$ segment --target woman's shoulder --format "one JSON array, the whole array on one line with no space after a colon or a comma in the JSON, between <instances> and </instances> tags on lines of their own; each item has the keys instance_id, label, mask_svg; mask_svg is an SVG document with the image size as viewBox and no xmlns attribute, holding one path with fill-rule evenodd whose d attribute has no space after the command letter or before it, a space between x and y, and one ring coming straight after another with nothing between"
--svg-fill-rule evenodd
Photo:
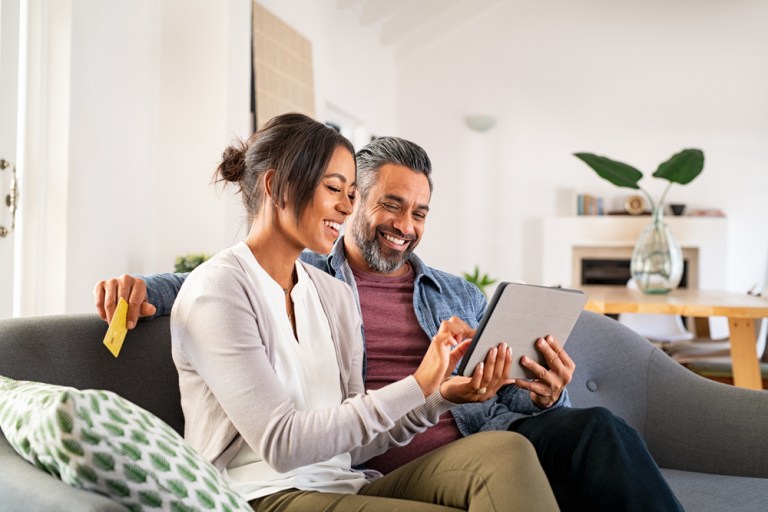
<instances>
[{"instance_id":1,"label":"woman's shoulder","mask_svg":"<svg viewBox=\"0 0 768 512\"><path fill-rule=\"evenodd\" d=\"M235 246L221 251L194 269L187 277L180 291L179 295L192 293L196 294L204 290L227 288L229 286L240 287L245 280L246 272L243 263L235 250Z\"/></svg>"}]
</instances>

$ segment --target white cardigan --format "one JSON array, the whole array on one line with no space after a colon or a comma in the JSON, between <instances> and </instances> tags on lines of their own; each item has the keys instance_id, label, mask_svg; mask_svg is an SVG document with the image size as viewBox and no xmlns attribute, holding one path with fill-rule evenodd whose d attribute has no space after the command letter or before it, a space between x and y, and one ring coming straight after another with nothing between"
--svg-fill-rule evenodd
<instances>
[{"instance_id":1,"label":"white cardigan","mask_svg":"<svg viewBox=\"0 0 768 512\"><path fill-rule=\"evenodd\" d=\"M353 464L359 464L393 446L405 446L415 434L435 424L441 415L455 405L435 393L426 400L412 375L375 391L364 392L362 373L364 350L359 313L351 288L312 266L301 263L315 286L328 319L339 368L343 402L333 409L298 411L274 372L274 340L277 327L266 312L270 306L247 272L247 265L234 247L221 252L191 273L183 285L173 308L171 320L173 358L178 370L187 441L221 470L228 465L244 441L275 470L285 472L305 465L327 460L341 453L350 452Z\"/></svg>"}]
</instances>

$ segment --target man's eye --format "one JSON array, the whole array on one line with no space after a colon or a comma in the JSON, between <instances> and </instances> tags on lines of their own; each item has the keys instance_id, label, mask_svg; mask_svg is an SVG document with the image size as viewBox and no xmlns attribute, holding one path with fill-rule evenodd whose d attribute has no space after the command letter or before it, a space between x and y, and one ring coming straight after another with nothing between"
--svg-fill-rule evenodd
<instances>
[{"instance_id":1,"label":"man's eye","mask_svg":"<svg viewBox=\"0 0 768 512\"><path fill-rule=\"evenodd\" d=\"M389 203L383 203L383 207L389 210L394 211L398 208L397 207L395 204Z\"/></svg>"},{"instance_id":2,"label":"man's eye","mask_svg":"<svg viewBox=\"0 0 768 512\"><path fill-rule=\"evenodd\" d=\"M414 213L414 215L413 216L418 220L422 221L426 219L426 214L422 213Z\"/></svg>"}]
</instances>

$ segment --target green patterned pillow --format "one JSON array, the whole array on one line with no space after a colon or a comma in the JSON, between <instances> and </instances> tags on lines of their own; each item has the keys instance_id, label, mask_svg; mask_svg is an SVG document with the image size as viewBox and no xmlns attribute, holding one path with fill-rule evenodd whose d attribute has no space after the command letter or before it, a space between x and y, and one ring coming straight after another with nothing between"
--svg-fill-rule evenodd
<instances>
[{"instance_id":1,"label":"green patterned pillow","mask_svg":"<svg viewBox=\"0 0 768 512\"><path fill-rule=\"evenodd\" d=\"M196 452L171 428L155 416L112 392L97 390L85 390L26 381L16 381L0 376L0 427L10 443L19 454L39 468L73 486L103 494L122 504L132 511L153 510L182 511L251 511L250 506L224 482L219 472Z\"/></svg>"}]
</instances>

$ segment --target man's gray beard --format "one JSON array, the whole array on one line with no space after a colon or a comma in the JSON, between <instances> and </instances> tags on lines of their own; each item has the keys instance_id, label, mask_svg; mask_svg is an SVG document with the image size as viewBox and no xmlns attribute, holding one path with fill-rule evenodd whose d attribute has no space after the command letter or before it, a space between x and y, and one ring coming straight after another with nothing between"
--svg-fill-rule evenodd
<instances>
[{"instance_id":1,"label":"man's gray beard","mask_svg":"<svg viewBox=\"0 0 768 512\"><path fill-rule=\"evenodd\" d=\"M352 226L351 233L356 243L360 249L363 257L366 263L372 270L382 273L389 273L398 269L403 265L414 248L410 247L400 255L389 259L383 256L381 247L377 238L377 233L374 228L372 238L366 238L367 225L364 224L365 220L365 215L359 215L362 222L358 221Z\"/></svg>"}]
</instances>

